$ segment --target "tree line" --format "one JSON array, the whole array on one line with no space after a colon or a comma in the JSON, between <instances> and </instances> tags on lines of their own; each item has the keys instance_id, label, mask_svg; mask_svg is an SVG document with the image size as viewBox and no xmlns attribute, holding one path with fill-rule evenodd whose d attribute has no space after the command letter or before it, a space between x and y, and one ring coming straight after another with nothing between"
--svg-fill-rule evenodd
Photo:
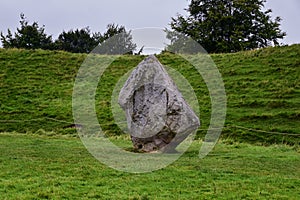
<instances>
[{"instance_id":1,"label":"tree line","mask_svg":"<svg viewBox=\"0 0 300 200\"><path fill-rule=\"evenodd\" d=\"M53 41L52 36L45 33L45 26L40 27L37 22L29 23L24 14L20 14L20 26L13 35L9 28L6 36L1 31L1 41L4 48L14 48L33 49L56 50L62 50L75 53L90 53L93 49L99 45L102 45L98 53L105 54L114 54L133 53L137 46L133 41L131 34L131 31L127 31L124 26L120 26L115 24L107 24L107 30L102 34L99 32L92 33L88 27L74 30L64 31L59 35L57 39Z\"/></svg>"},{"instance_id":2,"label":"tree line","mask_svg":"<svg viewBox=\"0 0 300 200\"><path fill-rule=\"evenodd\" d=\"M187 17L179 14L171 19L170 25L171 29L165 29L167 39L171 40L171 44L166 47L166 51L170 51L176 53L196 53L204 49L209 53L228 53L261 48L273 45L280 45L279 40L283 39L287 34L280 29L281 18L277 17L273 20L271 16L272 10L265 8L266 0L190 0L190 4L186 10L188 13ZM21 14L20 26L14 36L9 29L7 35L1 34L1 40L4 48L49 49L63 50L78 53L88 53L100 44L99 53L104 54L123 54L126 52L133 53L137 46L133 42L131 32L126 30L124 26L109 24L105 33L101 34L100 32L92 33L89 28L78 29L65 32L64 30L54 42L45 32L44 26L40 28L37 22L29 24L24 15L25 14ZM199 50L199 43L202 47Z\"/></svg>"}]
</instances>

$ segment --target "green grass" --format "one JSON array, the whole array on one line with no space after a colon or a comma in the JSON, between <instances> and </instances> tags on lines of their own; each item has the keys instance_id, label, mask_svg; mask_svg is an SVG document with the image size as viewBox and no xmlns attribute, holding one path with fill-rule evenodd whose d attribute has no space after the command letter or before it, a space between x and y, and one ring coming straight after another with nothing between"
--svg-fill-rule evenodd
<instances>
[{"instance_id":1,"label":"green grass","mask_svg":"<svg viewBox=\"0 0 300 200\"><path fill-rule=\"evenodd\" d=\"M269 48L232 54L217 54L211 56L223 76L228 100L226 124L219 142L211 153L203 159L198 159L198 151L209 124L211 109L209 93L202 78L190 64L177 55L165 54L157 56L163 64L177 70L189 81L195 92L200 106L201 127L198 131L197 138L187 152L175 162L164 169L144 174L132 174L116 171L104 165L91 156L78 137L75 129L69 126L73 123L72 110L72 91L77 71L87 55L83 54L74 54L58 51L0 49L0 199L298 199L300 180L300 158L299 154L300 128L300 44L292 46ZM96 91L96 106L98 119L106 135L117 145L125 149L132 149L130 141L115 123L110 107L112 91L119 78L135 66L145 57L125 55L115 60L104 73Z\"/></svg>"},{"instance_id":2,"label":"green grass","mask_svg":"<svg viewBox=\"0 0 300 200\"><path fill-rule=\"evenodd\" d=\"M300 45L277 47L231 54L216 54L211 56L223 76L228 99L226 124L222 135L223 139L232 139L236 141L260 144L284 144L299 145L300 137L300 79ZM0 92L1 96L0 113L0 132L42 133L53 131L60 134L71 134L76 136L75 130L67 127L73 122L72 111L72 95L74 82L78 69L86 57L86 54L75 54L59 51L25 50L12 49L8 50L0 49ZM115 123L110 107L112 91L121 76L134 67L145 57L141 56L131 56L125 55L114 61L106 70L98 87L96 105L98 117L103 129L107 135L119 135L123 133ZM200 109L201 122L202 126L198 132L198 138L203 138L209 125L211 107L208 91L202 78L190 64L177 55L163 54L157 56L163 64L180 72L191 84L198 98ZM240 127L257 130L261 131L251 131Z\"/></svg>"},{"instance_id":3,"label":"green grass","mask_svg":"<svg viewBox=\"0 0 300 200\"><path fill-rule=\"evenodd\" d=\"M79 139L75 138L59 136L54 137L34 135L28 135L13 133L1 133L0 138L0 193L1 199L290 199L297 199L300 195L299 189L300 181L300 169L299 148L283 145L272 145L268 147L237 143L231 144L220 142L212 153L203 159L198 159L198 152L201 142L196 140L186 153L178 160L166 168L154 172L143 174L132 174L116 171L100 163L89 154ZM116 143L124 144L123 139L111 138Z\"/></svg>"}]
</instances>

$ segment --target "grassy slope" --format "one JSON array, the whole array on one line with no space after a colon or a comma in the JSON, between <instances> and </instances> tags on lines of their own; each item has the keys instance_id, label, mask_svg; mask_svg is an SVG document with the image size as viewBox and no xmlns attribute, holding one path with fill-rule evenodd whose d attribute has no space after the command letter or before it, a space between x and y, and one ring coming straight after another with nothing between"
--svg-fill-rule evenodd
<instances>
[{"instance_id":1,"label":"grassy slope","mask_svg":"<svg viewBox=\"0 0 300 200\"><path fill-rule=\"evenodd\" d=\"M1 133L0 138L0 193L1 199L287 199L296 200L300 195L298 186L300 185L299 153L289 146L279 145L267 147L244 144L235 144L231 145L219 143L211 154L204 159L198 159L199 141L195 141L189 150L178 160L166 168L148 174L130 174L113 170L100 163L89 154L79 140L75 138L51 137L32 135L9 134ZM114 139L114 143L123 143L123 140Z\"/></svg>"},{"instance_id":2,"label":"grassy slope","mask_svg":"<svg viewBox=\"0 0 300 200\"><path fill-rule=\"evenodd\" d=\"M300 45L296 45L289 47L279 47L241 53L230 55L231 54L213 56L213 58L218 65L225 80L225 85L228 97L228 113L227 122L247 127L257 129L274 132L279 132L296 134L300 134ZM247 132L239 130L234 131L229 130L233 132L228 134L234 137L238 134L245 135L244 139L249 141L254 140L258 140L262 141L267 138L268 141L279 142L275 134L260 134Z\"/></svg>"},{"instance_id":3,"label":"grassy slope","mask_svg":"<svg viewBox=\"0 0 300 200\"><path fill-rule=\"evenodd\" d=\"M256 132L240 129L235 126L240 126L267 131L300 134L300 89L299 85L300 69L300 45L294 45L289 47L269 48L256 51L242 52L234 54L220 54L211 56L219 68L224 80L228 99L228 108L226 126L223 132L223 137L241 141L264 143L284 143L299 144L300 136L293 136ZM72 123L72 110L71 106L72 96L72 89L77 70L87 55L81 54L73 54L64 52L35 50L36 51L20 50L6 50L0 49L0 86L1 102L0 109L1 117L0 132L35 132L43 134L44 130L62 134L74 133L73 129L63 128L71 124L54 120L62 120ZM140 56L123 56L115 61L105 72L97 91L97 106L99 120L107 134L113 135L122 133L113 122L113 117L109 107L112 90L118 79L130 69L136 66L144 57ZM175 69L181 73L189 80L195 91L199 100L201 117L202 129L207 129L210 116L210 100L206 86L200 76L195 75L195 70L185 61L175 55L166 54L157 56L162 63ZM198 130L199 137L203 137L206 131Z\"/></svg>"}]
</instances>

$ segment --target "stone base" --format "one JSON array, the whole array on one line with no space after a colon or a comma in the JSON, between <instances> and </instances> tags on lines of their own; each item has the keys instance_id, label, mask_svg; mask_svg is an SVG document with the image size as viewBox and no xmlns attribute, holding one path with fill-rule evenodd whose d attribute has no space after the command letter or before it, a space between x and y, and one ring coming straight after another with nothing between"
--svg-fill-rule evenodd
<instances>
[{"instance_id":1,"label":"stone base","mask_svg":"<svg viewBox=\"0 0 300 200\"><path fill-rule=\"evenodd\" d=\"M149 153L154 152L175 153L177 153L176 147L191 133L189 132L182 134L179 138L178 135L175 139L176 133L165 131L163 131L152 137L144 138L139 138L132 136L131 137L132 142L135 150L141 152L145 152Z\"/></svg>"}]
</instances>

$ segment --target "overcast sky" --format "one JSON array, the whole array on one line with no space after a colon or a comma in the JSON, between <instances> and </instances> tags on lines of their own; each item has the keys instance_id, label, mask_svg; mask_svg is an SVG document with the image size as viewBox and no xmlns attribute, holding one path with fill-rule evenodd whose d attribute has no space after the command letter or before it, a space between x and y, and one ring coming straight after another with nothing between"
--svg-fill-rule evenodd
<instances>
[{"instance_id":1,"label":"overcast sky","mask_svg":"<svg viewBox=\"0 0 300 200\"><path fill-rule=\"evenodd\" d=\"M30 22L36 21L41 25L45 25L46 32L56 38L63 30L67 31L71 29L81 28L89 26L94 33L100 31L102 34L106 29L106 25L110 23L114 23L125 26L128 30L133 29L147 27L156 27L163 28L167 27L173 17L178 13L185 14L184 8L187 8L188 2L190 2L186 0L99 0L12 0L0 0L0 30L6 34L8 28L14 31L19 25L20 13L24 13L27 18ZM283 42L287 44L300 43L300 0L268 0L267 7L273 10L273 16L281 16L283 19L281 29L289 34Z\"/></svg>"}]
</instances>

